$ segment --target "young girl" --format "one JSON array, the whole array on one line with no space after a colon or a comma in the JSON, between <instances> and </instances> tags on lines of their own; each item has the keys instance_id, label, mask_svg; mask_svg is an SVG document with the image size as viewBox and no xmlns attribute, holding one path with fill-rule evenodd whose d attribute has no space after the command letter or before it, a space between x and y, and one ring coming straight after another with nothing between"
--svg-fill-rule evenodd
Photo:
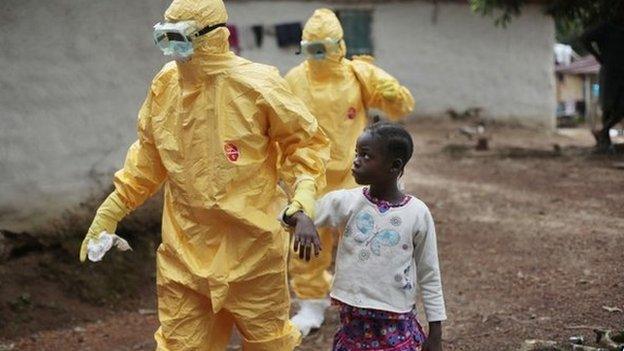
<instances>
[{"instance_id":1,"label":"young girl","mask_svg":"<svg viewBox=\"0 0 624 351\"><path fill-rule=\"evenodd\" d=\"M415 197L402 193L396 184L412 154L413 144L409 133L399 125L388 123L376 123L366 129L358 139L352 172L357 183L366 186L350 190L340 190L329 193L320 199L317 205L316 227L336 227L342 234L337 253L331 297L340 310L341 325L334 339L333 351L370 350L399 351L416 350L441 351L441 321L446 319L437 252L436 237L432 216L424 203ZM300 256L309 259L312 249L318 253L319 242L311 222L307 217L296 214L286 222L297 227L295 234L295 249ZM429 337L425 336L417 320L415 306L416 286L422 295L427 319L429 323Z\"/></svg>"}]
</instances>

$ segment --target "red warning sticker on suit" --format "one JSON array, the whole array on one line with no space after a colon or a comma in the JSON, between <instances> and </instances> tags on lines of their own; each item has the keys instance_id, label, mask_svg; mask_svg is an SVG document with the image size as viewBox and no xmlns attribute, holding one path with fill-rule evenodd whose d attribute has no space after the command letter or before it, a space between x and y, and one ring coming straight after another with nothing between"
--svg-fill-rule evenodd
<instances>
[{"instance_id":1,"label":"red warning sticker on suit","mask_svg":"<svg viewBox=\"0 0 624 351\"><path fill-rule=\"evenodd\" d=\"M356 116L356 109L354 107L350 107L347 112L347 115L348 119L354 119Z\"/></svg>"},{"instance_id":2,"label":"red warning sticker on suit","mask_svg":"<svg viewBox=\"0 0 624 351\"><path fill-rule=\"evenodd\" d=\"M237 146L232 143L229 143L225 144L224 149L225 154L229 161L234 162L235 162L239 159L240 155L240 153L237 147Z\"/></svg>"}]
</instances>

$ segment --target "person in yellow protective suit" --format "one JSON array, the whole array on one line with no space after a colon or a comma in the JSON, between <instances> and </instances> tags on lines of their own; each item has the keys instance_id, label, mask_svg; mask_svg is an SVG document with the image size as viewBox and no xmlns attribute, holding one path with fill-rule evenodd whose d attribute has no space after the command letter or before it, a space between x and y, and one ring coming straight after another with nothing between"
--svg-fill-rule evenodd
<instances>
[{"instance_id":1,"label":"person in yellow protective suit","mask_svg":"<svg viewBox=\"0 0 624 351\"><path fill-rule=\"evenodd\" d=\"M372 58L349 60L345 58L346 49L341 24L333 12L328 9L317 9L304 26L302 42L302 53L308 57L305 61L291 70L285 77L296 95L300 97L317 118L320 125L330 139L331 155L326 174L327 186L319 190L319 195L337 189L354 187L356 184L351 174L351 167L356 141L367 124L367 109L374 108L380 110L393 120L406 116L413 111L414 101L408 89L400 85L396 79L372 64ZM291 257L290 264L291 285L299 301L300 309L293 321L305 336L311 329L320 327L324 319L324 311L330 303L326 298L329 290L331 277L327 270L332 260L332 250L335 232L320 231L323 249L319 257L308 263Z\"/></svg>"},{"instance_id":2,"label":"person in yellow protective suit","mask_svg":"<svg viewBox=\"0 0 624 351\"><path fill-rule=\"evenodd\" d=\"M81 247L80 258L84 262L90 239L98 238L102 231L113 233L119 221L164 185L164 203L161 244L157 251L157 291L160 326L155 335L158 350L225 350L234 323L243 337L243 349L251 351L292 350L300 341L300 333L289 320L290 303L286 272L290 238L277 220L281 210L277 181L281 178L295 190L288 212L302 211L313 217L315 184L324 186L325 163L329 156L328 141L314 117L273 67L250 62L229 52L226 10L221 0L174 0L165 13L166 24L155 26L155 41L165 53L176 57L176 61L167 63L153 80L138 119L138 139L129 149L124 166L114 177L115 190L100 207Z\"/></svg>"}]
</instances>

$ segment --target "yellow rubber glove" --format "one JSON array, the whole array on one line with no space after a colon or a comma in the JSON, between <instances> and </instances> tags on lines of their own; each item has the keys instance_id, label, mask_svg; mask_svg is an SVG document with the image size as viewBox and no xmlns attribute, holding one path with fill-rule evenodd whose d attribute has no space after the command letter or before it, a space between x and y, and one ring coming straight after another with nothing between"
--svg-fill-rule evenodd
<instances>
[{"instance_id":1,"label":"yellow rubber glove","mask_svg":"<svg viewBox=\"0 0 624 351\"><path fill-rule=\"evenodd\" d=\"M376 88L381 95L388 101L393 101L397 99L399 93L400 87L399 83L393 79L381 79L377 84Z\"/></svg>"},{"instance_id":2,"label":"yellow rubber glove","mask_svg":"<svg viewBox=\"0 0 624 351\"><path fill-rule=\"evenodd\" d=\"M315 182L311 179L306 179L298 182L292 199L291 203L285 213L285 215L289 217L298 211L303 211L306 215L312 219L314 219L315 214L316 196L316 187Z\"/></svg>"},{"instance_id":3,"label":"yellow rubber glove","mask_svg":"<svg viewBox=\"0 0 624 351\"><path fill-rule=\"evenodd\" d=\"M122 202L117 192L113 191L100 206L97 211L92 223L82 243L80 250L80 261L84 262L87 256L87 252L88 244L90 239L97 239L103 231L113 234L116 230L118 222L126 216L131 211Z\"/></svg>"}]
</instances>

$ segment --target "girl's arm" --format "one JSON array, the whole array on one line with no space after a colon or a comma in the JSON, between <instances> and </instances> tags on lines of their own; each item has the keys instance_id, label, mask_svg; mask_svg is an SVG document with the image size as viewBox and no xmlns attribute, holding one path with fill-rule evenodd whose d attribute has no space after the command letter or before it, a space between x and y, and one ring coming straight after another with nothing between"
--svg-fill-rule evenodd
<instances>
[{"instance_id":1,"label":"girl's arm","mask_svg":"<svg viewBox=\"0 0 624 351\"><path fill-rule=\"evenodd\" d=\"M417 270L417 274L418 286L423 299L426 317L431 326L433 322L433 330L440 328L435 322L439 322L446 319L445 305L444 303L438 257L436 233L432 216L428 209L424 207L424 212L420 217L421 219L419 228L414 240L415 246L414 253Z\"/></svg>"},{"instance_id":2,"label":"girl's arm","mask_svg":"<svg viewBox=\"0 0 624 351\"><path fill-rule=\"evenodd\" d=\"M350 195L348 190L339 190L328 193L318 200L315 207L316 211L315 217L313 224L317 227L327 227L339 229L344 226L348 218L350 211L350 206L353 200ZM283 223L290 227L294 227L297 223L297 219L294 214L291 216L287 216L283 210L280 219Z\"/></svg>"},{"instance_id":3,"label":"girl's arm","mask_svg":"<svg viewBox=\"0 0 624 351\"><path fill-rule=\"evenodd\" d=\"M348 218L349 208L352 201L350 201L350 192L345 190L328 193L319 200L316 205L316 219L314 222L303 212L299 211L287 217L284 210L281 220L287 225L294 228L294 251L299 253L299 258L308 261L311 259L313 250L315 256L319 256L319 251L322 250L316 227L323 227L342 228Z\"/></svg>"},{"instance_id":4,"label":"girl's arm","mask_svg":"<svg viewBox=\"0 0 624 351\"><path fill-rule=\"evenodd\" d=\"M436 321L434 322L429 322L429 330L425 344L423 346L423 351L442 351L441 339L442 341L442 332L441 321Z\"/></svg>"},{"instance_id":5,"label":"girl's arm","mask_svg":"<svg viewBox=\"0 0 624 351\"><path fill-rule=\"evenodd\" d=\"M299 253L299 258L308 261L311 259L313 250L315 257L319 255L322 249L320 239L313 222L303 211L298 211L289 217L284 216L283 221L291 227L295 227L293 246L294 251Z\"/></svg>"},{"instance_id":6,"label":"girl's arm","mask_svg":"<svg viewBox=\"0 0 624 351\"><path fill-rule=\"evenodd\" d=\"M327 194L317 201L317 211L314 223L318 227L328 227L336 229L340 229L345 226L347 220L350 212L351 206L356 199L353 198L353 192L348 190L337 190Z\"/></svg>"}]
</instances>

